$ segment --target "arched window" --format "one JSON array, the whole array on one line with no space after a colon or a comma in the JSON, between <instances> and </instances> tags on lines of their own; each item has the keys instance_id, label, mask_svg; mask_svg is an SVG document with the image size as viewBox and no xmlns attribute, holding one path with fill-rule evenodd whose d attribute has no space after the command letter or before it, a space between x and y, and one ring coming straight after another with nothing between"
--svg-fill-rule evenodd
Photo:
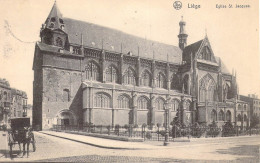
<instances>
[{"instance_id":1,"label":"arched window","mask_svg":"<svg viewBox=\"0 0 260 163\"><path fill-rule=\"evenodd\" d=\"M148 110L148 105L149 107L148 103L149 105L147 98L146 98L142 96L140 98L139 97L137 101L138 107L138 109L144 110Z\"/></svg>"},{"instance_id":2,"label":"arched window","mask_svg":"<svg viewBox=\"0 0 260 163\"><path fill-rule=\"evenodd\" d=\"M136 84L135 73L133 69L132 68L128 68L124 73L123 78L123 82L124 84L135 85Z\"/></svg>"},{"instance_id":3,"label":"arched window","mask_svg":"<svg viewBox=\"0 0 260 163\"><path fill-rule=\"evenodd\" d=\"M173 99L170 104L170 109L174 111L178 111L179 107L179 101L175 99Z\"/></svg>"},{"instance_id":4,"label":"arched window","mask_svg":"<svg viewBox=\"0 0 260 163\"><path fill-rule=\"evenodd\" d=\"M64 89L63 92L63 101L65 102L69 102L70 100L70 91L68 89Z\"/></svg>"},{"instance_id":5,"label":"arched window","mask_svg":"<svg viewBox=\"0 0 260 163\"><path fill-rule=\"evenodd\" d=\"M146 70L142 73L140 83L140 85L144 86L148 86L151 87L151 84L152 82L150 73Z\"/></svg>"},{"instance_id":6,"label":"arched window","mask_svg":"<svg viewBox=\"0 0 260 163\"><path fill-rule=\"evenodd\" d=\"M238 119L236 120L241 122L242 121L242 117L239 113L238 115L237 118Z\"/></svg>"},{"instance_id":7,"label":"arched window","mask_svg":"<svg viewBox=\"0 0 260 163\"><path fill-rule=\"evenodd\" d=\"M158 110L164 110L164 100L160 98L158 98L155 102L155 109Z\"/></svg>"},{"instance_id":8,"label":"arched window","mask_svg":"<svg viewBox=\"0 0 260 163\"><path fill-rule=\"evenodd\" d=\"M247 121L247 117L245 113L244 115L244 117L243 121Z\"/></svg>"},{"instance_id":9,"label":"arched window","mask_svg":"<svg viewBox=\"0 0 260 163\"><path fill-rule=\"evenodd\" d=\"M208 46L205 46L202 50L202 54L201 55L202 59L211 61L211 52Z\"/></svg>"},{"instance_id":10,"label":"arched window","mask_svg":"<svg viewBox=\"0 0 260 163\"><path fill-rule=\"evenodd\" d=\"M218 115L218 120L220 121L224 121L224 114L223 110L221 110Z\"/></svg>"},{"instance_id":11,"label":"arched window","mask_svg":"<svg viewBox=\"0 0 260 163\"><path fill-rule=\"evenodd\" d=\"M206 102L206 86L204 80L202 80L200 84L199 93L200 94L199 97L199 101L202 102Z\"/></svg>"},{"instance_id":12,"label":"arched window","mask_svg":"<svg viewBox=\"0 0 260 163\"><path fill-rule=\"evenodd\" d=\"M208 88L208 101L215 101L215 97L214 99L215 93L215 85L212 81Z\"/></svg>"},{"instance_id":13,"label":"arched window","mask_svg":"<svg viewBox=\"0 0 260 163\"><path fill-rule=\"evenodd\" d=\"M171 78L171 89L176 90L178 90L180 86L179 79L177 75L178 74L173 74Z\"/></svg>"},{"instance_id":14,"label":"arched window","mask_svg":"<svg viewBox=\"0 0 260 163\"><path fill-rule=\"evenodd\" d=\"M166 88L166 79L164 74L160 72L157 76L156 79L156 87L161 88Z\"/></svg>"},{"instance_id":15,"label":"arched window","mask_svg":"<svg viewBox=\"0 0 260 163\"><path fill-rule=\"evenodd\" d=\"M190 76L186 75L185 76L183 79L183 86L184 90L183 90L185 94L188 94L188 87L189 81L189 77Z\"/></svg>"},{"instance_id":16,"label":"arched window","mask_svg":"<svg viewBox=\"0 0 260 163\"><path fill-rule=\"evenodd\" d=\"M118 97L118 108L130 109L130 99L127 97L123 95L122 95Z\"/></svg>"},{"instance_id":17,"label":"arched window","mask_svg":"<svg viewBox=\"0 0 260 163\"><path fill-rule=\"evenodd\" d=\"M6 102L8 98L7 97L7 93L8 92L4 91L4 99Z\"/></svg>"},{"instance_id":18,"label":"arched window","mask_svg":"<svg viewBox=\"0 0 260 163\"><path fill-rule=\"evenodd\" d=\"M114 66L109 66L106 70L106 82L110 82L117 83L118 79L117 70Z\"/></svg>"},{"instance_id":19,"label":"arched window","mask_svg":"<svg viewBox=\"0 0 260 163\"><path fill-rule=\"evenodd\" d=\"M57 37L56 40L56 46L63 47L63 42L61 38L59 37Z\"/></svg>"},{"instance_id":20,"label":"arched window","mask_svg":"<svg viewBox=\"0 0 260 163\"><path fill-rule=\"evenodd\" d=\"M105 108L110 108L111 104L110 106L110 97L108 95L101 93L99 93L95 95L94 100L94 107Z\"/></svg>"},{"instance_id":21,"label":"arched window","mask_svg":"<svg viewBox=\"0 0 260 163\"><path fill-rule=\"evenodd\" d=\"M244 111L246 111L247 107L248 106L244 105Z\"/></svg>"},{"instance_id":22,"label":"arched window","mask_svg":"<svg viewBox=\"0 0 260 163\"><path fill-rule=\"evenodd\" d=\"M211 113L211 120L212 122L216 122L217 120L217 114L216 110L212 110Z\"/></svg>"},{"instance_id":23,"label":"arched window","mask_svg":"<svg viewBox=\"0 0 260 163\"><path fill-rule=\"evenodd\" d=\"M231 112L228 110L226 114L226 121L231 122Z\"/></svg>"},{"instance_id":24,"label":"arched window","mask_svg":"<svg viewBox=\"0 0 260 163\"><path fill-rule=\"evenodd\" d=\"M91 62L86 66L86 79L89 80L99 81L99 68L95 63Z\"/></svg>"},{"instance_id":25,"label":"arched window","mask_svg":"<svg viewBox=\"0 0 260 163\"><path fill-rule=\"evenodd\" d=\"M212 77L208 74L206 75L200 80L199 95L199 101L202 102L211 101L215 101L216 99L216 86L215 82Z\"/></svg>"}]
</instances>

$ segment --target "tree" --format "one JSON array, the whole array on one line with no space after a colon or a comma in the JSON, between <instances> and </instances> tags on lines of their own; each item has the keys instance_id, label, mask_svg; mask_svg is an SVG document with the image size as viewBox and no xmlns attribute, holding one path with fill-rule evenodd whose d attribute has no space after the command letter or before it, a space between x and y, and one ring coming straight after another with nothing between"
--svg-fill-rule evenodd
<instances>
[{"instance_id":1,"label":"tree","mask_svg":"<svg viewBox=\"0 0 260 163\"><path fill-rule=\"evenodd\" d=\"M260 117L254 114L251 119L251 127L253 128L257 126L259 123L260 125L260 120L259 119Z\"/></svg>"}]
</instances>

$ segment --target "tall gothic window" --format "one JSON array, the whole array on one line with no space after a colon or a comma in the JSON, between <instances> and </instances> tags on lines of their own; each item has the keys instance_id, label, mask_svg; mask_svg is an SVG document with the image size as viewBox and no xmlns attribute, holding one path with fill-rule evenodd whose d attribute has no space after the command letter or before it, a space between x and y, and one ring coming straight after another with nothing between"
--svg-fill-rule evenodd
<instances>
[{"instance_id":1,"label":"tall gothic window","mask_svg":"<svg viewBox=\"0 0 260 163\"><path fill-rule=\"evenodd\" d=\"M220 121L224 121L224 114L223 110L220 110L219 114L218 115L218 120Z\"/></svg>"},{"instance_id":2,"label":"tall gothic window","mask_svg":"<svg viewBox=\"0 0 260 163\"><path fill-rule=\"evenodd\" d=\"M173 99L170 104L170 109L173 111L178 111L179 107L179 101L175 99Z\"/></svg>"},{"instance_id":3,"label":"tall gothic window","mask_svg":"<svg viewBox=\"0 0 260 163\"><path fill-rule=\"evenodd\" d=\"M147 98L146 98L142 96L140 98L139 97L137 101L138 107L138 109L147 110L149 105L147 104L149 104Z\"/></svg>"},{"instance_id":4,"label":"tall gothic window","mask_svg":"<svg viewBox=\"0 0 260 163\"><path fill-rule=\"evenodd\" d=\"M245 113L244 116L244 121L247 121L247 117Z\"/></svg>"},{"instance_id":5,"label":"tall gothic window","mask_svg":"<svg viewBox=\"0 0 260 163\"><path fill-rule=\"evenodd\" d=\"M106 82L110 82L117 83L118 79L117 71L115 67L113 66L109 66L106 70Z\"/></svg>"},{"instance_id":6,"label":"tall gothic window","mask_svg":"<svg viewBox=\"0 0 260 163\"><path fill-rule=\"evenodd\" d=\"M150 73L146 70L142 73L141 78L140 85L144 86L148 86L151 87L151 84L152 82Z\"/></svg>"},{"instance_id":7,"label":"tall gothic window","mask_svg":"<svg viewBox=\"0 0 260 163\"><path fill-rule=\"evenodd\" d=\"M125 72L123 76L123 82L124 84L135 85L136 84L135 73L133 69L132 68L128 68Z\"/></svg>"},{"instance_id":8,"label":"tall gothic window","mask_svg":"<svg viewBox=\"0 0 260 163\"><path fill-rule=\"evenodd\" d=\"M63 47L63 42L61 38L59 37L57 37L56 40L56 46Z\"/></svg>"},{"instance_id":9,"label":"tall gothic window","mask_svg":"<svg viewBox=\"0 0 260 163\"><path fill-rule=\"evenodd\" d=\"M226 114L226 121L231 122L231 112L228 110Z\"/></svg>"},{"instance_id":10,"label":"tall gothic window","mask_svg":"<svg viewBox=\"0 0 260 163\"><path fill-rule=\"evenodd\" d=\"M99 68L95 63L91 62L86 66L86 79L89 80L93 80L98 81L99 79Z\"/></svg>"},{"instance_id":11,"label":"tall gothic window","mask_svg":"<svg viewBox=\"0 0 260 163\"><path fill-rule=\"evenodd\" d=\"M217 112L214 110L212 110L211 113L211 120L215 122L216 120L217 122Z\"/></svg>"},{"instance_id":12,"label":"tall gothic window","mask_svg":"<svg viewBox=\"0 0 260 163\"><path fill-rule=\"evenodd\" d=\"M166 79L164 74L160 72L157 76L156 79L156 87L161 88L166 88Z\"/></svg>"},{"instance_id":13,"label":"tall gothic window","mask_svg":"<svg viewBox=\"0 0 260 163\"><path fill-rule=\"evenodd\" d=\"M189 81L189 77L190 76L186 75L185 76L183 79L183 81L184 93L188 94L188 89Z\"/></svg>"},{"instance_id":14,"label":"tall gothic window","mask_svg":"<svg viewBox=\"0 0 260 163\"><path fill-rule=\"evenodd\" d=\"M111 101L109 96L105 94L101 93L97 94L96 94L94 98L94 107L105 108L110 108L111 104L110 106Z\"/></svg>"},{"instance_id":15,"label":"tall gothic window","mask_svg":"<svg viewBox=\"0 0 260 163\"><path fill-rule=\"evenodd\" d=\"M214 81L210 75L208 74L206 75L202 78L200 82L199 93L199 101L202 102L211 101L215 101L216 99L215 95L216 91L216 85Z\"/></svg>"},{"instance_id":16,"label":"tall gothic window","mask_svg":"<svg viewBox=\"0 0 260 163\"><path fill-rule=\"evenodd\" d=\"M164 110L164 101L160 98L158 98L155 102L155 106L156 110Z\"/></svg>"},{"instance_id":17,"label":"tall gothic window","mask_svg":"<svg viewBox=\"0 0 260 163\"><path fill-rule=\"evenodd\" d=\"M203 80L200 85L199 95L200 93L199 100L201 102L206 102L206 88L205 83Z\"/></svg>"},{"instance_id":18,"label":"tall gothic window","mask_svg":"<svg viewBox=\"0 0 260 163\"><path fill-rule=\"evenodd\" d=\"M239 114L238 113L237 120L241 122L242 120L242 116Z\"/></svg>"},{"instance_id":19,"label":"tall gothic window","mask_svg":"<svg viewBox=\"0 0 260 163\"><path fill-rule=\"evenodd\" d=\"M8 98L7 94L8 93L4 91L4 100L7 101L7 96Z\"/></svg>"},{"instance_id":20,"label":"tall gothic window","mask_svg":"<svg viewBox=\"0 0 260 163\"><path fill-rule=\"evenodd\" d=\"M129 109L130 107L130 99L127 97L123 95L122 95L118 97L118 108L120 108Z\"/></svg>"},{"instance_id":21,"label":"tall gothic window","mask_svg":"<svg viewBox=\"0 0 260 163\"><path fill-rule=\"evenodd\" d=\"M172 74L171 81L171 89L178 90L180 85L178 76L176 75L178 74L174 74L173 76Z\"/></svg>"}]
</instances>

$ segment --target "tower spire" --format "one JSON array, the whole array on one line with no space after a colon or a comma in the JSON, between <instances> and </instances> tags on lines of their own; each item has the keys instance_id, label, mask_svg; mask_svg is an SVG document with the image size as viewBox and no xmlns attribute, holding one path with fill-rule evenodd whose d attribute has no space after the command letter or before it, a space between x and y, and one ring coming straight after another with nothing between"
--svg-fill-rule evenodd
<instances>
[{"instance_id":1,"label":"tower spire","mask_svg":"<svg viewBox=\"0 0 260 163\"><path fill-rule=\"evenodd\" d=\"M55 1L51 10L45 22L46 29L47 28L52 29L56 29L60 28L60 29L64 30L64 23L62 17L62 15L58 7L57 8L57 4L56 0Z\"/></svg>"},{"instance_id":2,"label":"tower spire","mask_svg":"<svg viewBox=\"0 0 260 163\"><path fill-rule=\"evenodd\" d=\"M187 44L187 39L188 35L186 34L185 27L186 23L183 19L183 15L181 18L181 21L179 23L180 29L178 37L179 39L179 45L180 49L181 49L183 50Z\"/></svg>"}]
</instances>

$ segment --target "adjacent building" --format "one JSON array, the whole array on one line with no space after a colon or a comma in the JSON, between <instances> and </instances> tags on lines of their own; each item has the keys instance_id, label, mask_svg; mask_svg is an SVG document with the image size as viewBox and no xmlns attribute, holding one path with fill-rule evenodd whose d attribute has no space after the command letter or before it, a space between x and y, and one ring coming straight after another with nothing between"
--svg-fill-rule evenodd
<instances>
[{"instance_id":1,"label":"adjacent building","mask_svg":"<svg viewBox=\"0 0 260 163\"><path fill-rule=\"evenodd\" d=\"M250 114L251 116L256 115L254 116L260 117L260 100L257 95L253 94L249 94L248 96L240 95L240 99L247 102L249 104L250 110Z\"/></svg>"},{"instance_id":2,"label":"adjacent building","mask_svg":"<svg viewBox=\"0 0 260 163\"><path fill-rule=\"evenodd\" d=\"M11 118L20 117L25 117L27 113L27 95L24 91L18 90L14 88L11 88L9 82L5 79L1 79L0 77L0 124L7 124L9 119Z\"/></svg>"},{"instance_id":3,"label":"adjacent building","mask_svg":"<svg viewBox=\"0 0 260 163\"><path fill-rule=\"evenodd\" d=\"M41 29L40 33L41 41L36 43L33 64L34 77L33 88L33 126L38 129L50 129L54 124L65 125L82 125L89 123L100 125L122 125L129 124L138 125L147 124L152 126L158 123L164 124L166 116L172 121L178 111L182 124L191 125L197 122L201 124L209 124L214 121L220 126L229 121L236 125L238 120L237 115L247 115L246 111L242 113L238 108L241 105L248 105L238 100L236 76L228 71L224 63L213 53L208 36L192 44L187 45L188 35L185 30L186 22L182 19L179 23L180 30L178 36L179 42L178 46L166 44L127 34L121 31L86 22L63 17L55 3ZM243 121L243 125L249 121Z\"/></svg>"}]
</instances>

